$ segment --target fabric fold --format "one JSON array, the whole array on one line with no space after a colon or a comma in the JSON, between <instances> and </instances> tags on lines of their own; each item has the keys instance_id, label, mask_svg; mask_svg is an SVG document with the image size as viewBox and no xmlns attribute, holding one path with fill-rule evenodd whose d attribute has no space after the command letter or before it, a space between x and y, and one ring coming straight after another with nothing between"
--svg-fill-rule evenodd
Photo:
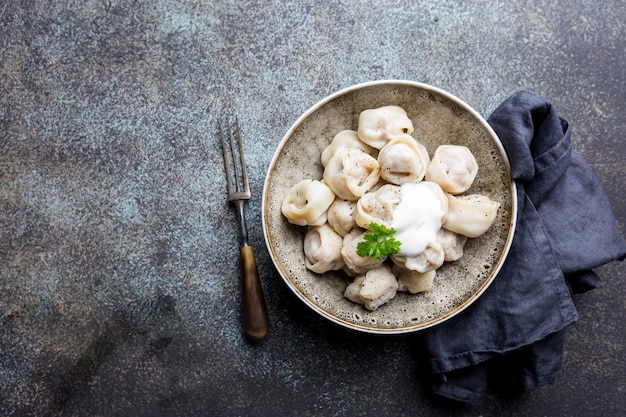
<instances>
[{"instance_id":1,"label":"fabric fold","mask_svg":"<svg viewBox=\"0 0 626 417\"><path fill-rule=\"evenodd\" d=\"M566 328L578 319L571 293L589 291L599 285L599 279L592 269L615 260L624 260L626 245L618 230L608 199L593 172L572 147L570 125L561 118L550 103L532 93L520 92L508 98L493 112L488 121L500 138L509 156L512 175L518 189L518 223L509 254L496 279L479 299L459 315L418 335L418 340L427 357L434 393L460 401L477 403L484 400L490 380L506 381L509 387L539 388L553 384L561 366Z\"/></svg>"}]
</instances>

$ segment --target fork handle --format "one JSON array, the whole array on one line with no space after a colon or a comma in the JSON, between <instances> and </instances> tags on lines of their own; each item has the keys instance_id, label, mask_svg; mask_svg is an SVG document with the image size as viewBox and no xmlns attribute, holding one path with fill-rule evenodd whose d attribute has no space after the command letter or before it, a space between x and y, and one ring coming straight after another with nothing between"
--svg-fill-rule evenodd
<instances>
[{"instance_id":1,"label":"fork handle","mask_svg":"<svg viewBox=\"0 0 626 417\"><path fill-rule=\"evenodd\" d=\"M243 320L244 332L249 339L256 342L263 340L267 335L269 328L269 320L256 262L253 246L245 245L240 248L242 276L242 294Z\"/></svg>"}]
</instances>

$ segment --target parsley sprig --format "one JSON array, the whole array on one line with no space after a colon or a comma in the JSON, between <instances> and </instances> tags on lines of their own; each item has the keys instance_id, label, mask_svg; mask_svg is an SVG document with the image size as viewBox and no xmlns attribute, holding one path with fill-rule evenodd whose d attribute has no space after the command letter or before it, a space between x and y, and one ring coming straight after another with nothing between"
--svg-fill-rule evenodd
<instances>
[{"instance_id":1,"label":"parsley sprig","mask_svg":"<svg viewBox=\"0 0 626 417\"><path fill-rule=\"evenodd\" d=\"M401 242L395 239L394 236L396 232L394 228L389 228L383 225L372 222L369 224L368 231L363 236L363 241L359 242L357 246L357 255L364 257L369 256L377 260L379 260L385 256L397 253L400 250Z\"/></svg>"}]
</instances>

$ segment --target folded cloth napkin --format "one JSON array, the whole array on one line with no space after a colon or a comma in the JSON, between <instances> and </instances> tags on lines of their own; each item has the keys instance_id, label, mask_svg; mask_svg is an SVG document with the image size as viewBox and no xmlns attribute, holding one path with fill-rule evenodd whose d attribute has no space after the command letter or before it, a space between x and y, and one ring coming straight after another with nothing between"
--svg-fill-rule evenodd
<instances>
[{"instance_id":1,"label":"folded cloth napkin","mask_svg":"<svg viewBox=\"0 0 626 417\"><path fill-rule=\"evenodd\" d=\"M543 99L527 92L520 92L510 97L497 108L488 120L502 142L510 159L512 174L517 186L518 208L517 227L509 254L500 272L491 285L479 299L459 315L418 335L418 342L427 358L434 394L465 402L477 403L484 401L490 381L497 379L500 388L505 381L510 387L537 388L553 384L561 365L566 327L578 319L571 294L596 288L600 280L591 269L615 260L623 260L626 254L626 245L618 230L609 202L601 186L584 160L573 150L568 123L559 117L554 107Z\"/></svg>"}]
</instances>

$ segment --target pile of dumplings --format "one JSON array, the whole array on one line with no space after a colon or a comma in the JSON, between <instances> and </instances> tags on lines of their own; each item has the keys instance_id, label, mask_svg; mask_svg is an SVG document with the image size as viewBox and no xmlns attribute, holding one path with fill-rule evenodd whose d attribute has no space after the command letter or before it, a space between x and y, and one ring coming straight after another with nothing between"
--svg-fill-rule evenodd
<instances>
[{"instance_id":1,"label":"pile of dumplings","mask_svg":"<svg viewBox=\"0 0 626 417\"><path fill-rule=\"evenodd\" d=\"M461 258L466 239L479 237L491 228L500 204L481 194L462 194L469 190L478 172L478 164L468 147L456 145L440 145L431 158L426 148L413 137L414 127L405 110L396 105L363 110L359 115L358 130L343 130L338 133L320 155L324 170L322 179L304 179L291 187L282 201L282 213L290 223L308 228L303 241L305 267L318 274L341 269L351 278L343 296L373 311L393 299L398 291L414 294L429 290L435 281L437 270L446 262L453 262ZM357 254L357 247L372 222L394 228L401 247L398 253L377 259Z\"/></svg>"}]
</instances>

